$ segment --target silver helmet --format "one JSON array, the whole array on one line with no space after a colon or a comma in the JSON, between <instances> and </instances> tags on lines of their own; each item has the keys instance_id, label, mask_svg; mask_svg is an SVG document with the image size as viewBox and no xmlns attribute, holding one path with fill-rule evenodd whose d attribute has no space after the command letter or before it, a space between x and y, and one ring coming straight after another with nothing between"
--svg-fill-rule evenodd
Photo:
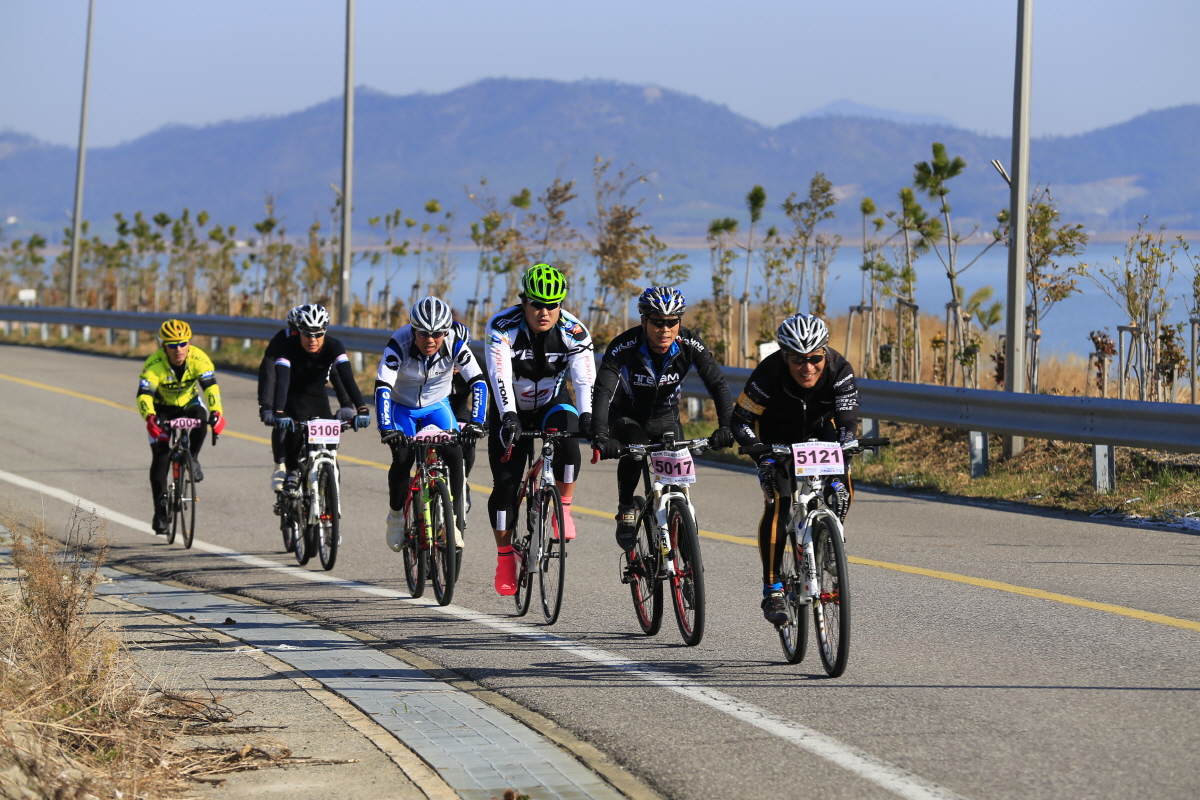
<instances>
[{"instance_id":1,"label":"silver helmet","mask_svg":"<svg viewBox=\"0 0 1200 800\"><path fill-rule=\"evenodd\" d=\"M657 313L669 317L681 315L686 309L687 305L684 295L674 288L663 286L645 288L638 301L638 309L641 314Z\"/></svg>"},{"instance_id":2,"label":"silver helmet","mask_svg":"<svg viewBox=\"0 0 1200 800\"><path fill-rule=\"evenodd\" d=\"M801 354L808 354L826 345L829 339L829 330L825 322L815 316L808 314L795 314L783 321L777 330L777 341L783 351Z\"/></svg>"},{"instance_id":3,"label":"silver helmet","mask_svg":"<svg viewBox=\"0 0 1200 800\"><path fill-rule=\"evenodd\" d=\"M311 333L325 331L330 323L330 317L324 306L317 304L306 304L295 310L297 331Z\"/></svg>"},{"instance_id":4,"label":"silver helmet","mask_svg":"<svg viewBox=\"0 0 1200 800\"><path fill-rule=\"evenodd\" d=\"M417 301L410 309L410 322L414 330L436 333L449 331L453 325L453 316L450 306L441 299L430 296Z\"/></svg>"},{"instance_id":5,"label":"silver helmet","mask_svg":"<svg viewBox=\"0 0 1200 800\"><path fill-rule=\"evenodd\" d=\"M289 330L298 330L298 320L300 312L305 306L297 305L290 309L287 316L286 324Z\"/></svg>"}]
</instances>

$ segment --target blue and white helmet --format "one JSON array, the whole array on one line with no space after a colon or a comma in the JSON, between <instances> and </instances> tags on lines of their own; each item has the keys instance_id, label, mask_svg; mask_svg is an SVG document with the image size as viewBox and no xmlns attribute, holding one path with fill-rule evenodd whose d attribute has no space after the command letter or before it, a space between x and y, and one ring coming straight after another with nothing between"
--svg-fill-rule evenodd
<instances>
[{"instance_id":1,"label":"blue and white helmet","mask_svg":"<svg viewBox=\"0 0 1200 800\"><path fill-rule=\"evenodd\" d=\"M638 299L638 312L643 315L655 313L668 317L681 315L686 309L687 305L684 295L674 288L663 286L658 286L645 289Z\"/></svg>"},{"instance_id":2,"label":"blue and white helmet","mask_svg":"<svg viewBox=\"0 0 1200 800\"><path fill-rule=\"evenodd\" d=\"M296 327L298 331L308 333L324 332L330 324L330 317L324 306L317 304L306 304L296 308Z\"/></svg>"},{"instance_id":3,"label":"blue and white helmet","mask_svg":"<svg viewBox=\"0 0 1200 800\"><path fill-rule=\"evenodd\" d=\"M782 322L777 330L777 342L784 351L800 354L809 354L826 345L830 337L829 330L825 322L813 315L799 313L789 317Z\"/></svg>"},{"instance_id":4,"label":"blue and white helmet","mask_svg":"<svg viewBox=\"0 0 1200 800\"><path fill-rule=\"evenodd\" d=\"M410 309L410 322L413 329L433 333L439 333L449 331L453 325L453 316L450 306L441 299L430 296L417 301Z\"/></svg>"}]
</instances>

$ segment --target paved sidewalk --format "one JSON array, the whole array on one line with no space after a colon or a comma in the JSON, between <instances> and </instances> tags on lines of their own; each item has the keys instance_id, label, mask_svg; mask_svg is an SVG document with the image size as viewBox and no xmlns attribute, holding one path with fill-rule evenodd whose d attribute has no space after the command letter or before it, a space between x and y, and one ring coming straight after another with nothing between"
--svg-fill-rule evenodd
<instances>
[{"instance_id":1,"label":"paved sidewalk","mask_svg":"<svg viewBox=\"0 0 1200 800\"><path fill-rule=\"evenodd\" d=\"M131 649L144 666L160 658L164 675L178 675L177 688L202 688L205 680L221 694L250 687L262 696L245 695L247 709L253 707L256 725L271 715L288 726L275 735L300 756L363 759L360 764L305 767L263 771L240 776L212 797L231 798L267 790L298 798L335 796L489 800L511 788L535 798L615 800L623 796L573 756L528 727L475 697L359 640L263 606L166 584L104 567L103 574L112 581L96 588L130 632ZM135 606L171 615L184 624L136 613ZM185 644L167 642L186 632Z\"/></svg>"}]
</instances>

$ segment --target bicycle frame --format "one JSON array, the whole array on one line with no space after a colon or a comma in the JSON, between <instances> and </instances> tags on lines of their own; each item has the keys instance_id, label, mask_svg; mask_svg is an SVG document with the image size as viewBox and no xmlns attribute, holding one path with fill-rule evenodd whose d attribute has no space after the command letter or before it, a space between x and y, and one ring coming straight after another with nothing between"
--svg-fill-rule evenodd
<instances>
[{"instance_id":1,"label":"bicycle frame","mask_svg":"<svg viewBox=\"0 0 1200 800\"><path fill-rule=\"evenodd\" d=\"M306 497L308 501L307 525L315 525L318 521L318 509L312 499L316 497L318 493L317 481L320 473L319 466L328 462L332 467L337 485L340 490L340 473L336 459L336 451L323 444L313 444L309 443L303 468L307 490ZM337 514L341 516L341 494L339 490Z\"/></svg>"},{"instance_id":2,"label":"bicycle frame","mask_svg":"<svg viewBox=\"0 0 1200 800\"><path fill-rule=\"evenodd\" d=\"M844 544L845 534L843 524L836 514L825 505L824 494L824 481L820 479L796 478L797 488L793 494L792 523L803 549L803 564L805 571L801 590L809 602L820 595L820 586L818 580L812 534L814 523L819 519L836 531ZM798 515L798 510L808 509L802 519Z\"/></svg>"},{"instance_id":3,"label":"bicycle frame","mask_svg":"<svg viewBox=\"0 0 1200 800\"><path fill-rule=\"evenodd\" d=\"M422 515L422 525L421 548L428 551L432 546L433 521L430 510L430 485L437 476L449 483L449 476L439 448L444 442L435 442L415 440L410 443L415 450L414 462L416 470L405 498L405 519L412 519L412 504L414 496L419 496ZM449 435L458 432L442 431Z\"/></svg>"},{"instance_id":4,"label":"bicycle frame","mask_svg":"<svg viewBox=\"0 0 1200 800\"><path fill-rule=\"evenodd\" d=\"M668 510L671 502L682 500L693 523L696 519L695 508L690 499L690 493L686 485L674 484L665 484L653 476L650 467L649 455L652 449L680 449L686 447L697 453L707 448L708 439L685 440L679 443L666 438L663 443L656 445L633 444L626 447L627 454L642 463L643 480L648 496L653 499L653 517L660 548L661 557L658 578L676 575L675 559L671 557L674 546L669 537L668 522Z\"/></svg>"}]
</instances>

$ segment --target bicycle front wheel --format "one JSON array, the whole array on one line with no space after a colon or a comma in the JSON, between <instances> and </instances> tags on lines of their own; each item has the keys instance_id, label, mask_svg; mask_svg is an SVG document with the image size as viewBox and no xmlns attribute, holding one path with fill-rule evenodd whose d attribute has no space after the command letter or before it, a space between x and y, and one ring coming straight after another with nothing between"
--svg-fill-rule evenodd
<instances>
[{"instance_id":1,"label":"bicycle front wheel","mask_svg":"<svg viewBox=\"0 0 1200 800\"><path fill-rule=\"evenodd\" d=\"M565 540L555 534L555 529L561 532L564 528L561 500L557 488L552 485L539 491L538 500L540 507L539 522L542 545L542 556L538 564L538 571L542 610L547 624L555 624L561 608L566 555ZM556 527L552 527L552 520Z\"/></svg>"},{"instance_id":2,"label":"bicycle front wheel","mask_svg":"<svg viewBox=\"0 0 1200 800\"><path fill-rule=\"evenodd\" d=\"M656 635L660 629L663 611L663 583L657 578L661 553L657 531L652 522L651 512L640 514L633 562L627 562L632 600L638 624L646 635Z\"/></svg>"},{"instance_id":3,"label":"bicycle front wheel","mask_svg":"<svg viewBox=\"0 0 1200 800\"><path fill-rule=\"evenodd\" d=\"M340 521L337 474L332 464L324 463L319 467L317 485L317 494L314 500L316 507L316 517L315 536L318 554L322 568L326 571L332 570L336 562L340 538Z\"/></svg>"},{"instance_id":4,"label":"bicycle front wheel","mask_svg":"<svg viewBox=\"0 0 1200 800\"><path fill-rule=\"evenodd\" d=\"M430 500L430 516L433 527L433 534L429 549L429 569L431 574L435 598L440 605L446 606L452 601L456 578L456 555L453 508L449 490L445 482L439 479L434 482Z\"/></svg>"},{"instance_id":5,"label":"bicycle front wheel","mask_svg":"<svg viewBox=\"0 0 1200 800\"><path fill-rule=\"evenodd\" d=\"M669 577L677 624L684 642L689 646L696 646L703 638L705 622L705 589L702 559L695 522L685 504L679 501L670 502L668 510L669 535L674 554L674 571Z\"/></svg>"},{"instance_id":6,"label":"bicycle front wheel","mask_svg":"<svg viewBox=\"0 0 1200 800\"><path fill-rule=\"evenodd\" d=\"M176 520L183 547L188 550L192 546L195 529L195 508L196 502L193 459L189 451L183 450L180 454L178 460L178 469L175 479L176 513Z\"/></svg>"},{"instance_id":7,"label":"bicycle front wheel","mask_svg":"<svg viewBox=\"0 0 1200 800\"><path fill-rule=\"evenodd\" d=\"M518 499L517 509L524 507L524 516L513 529L512 546L516 562L517 583L514 598L517 616L523 616L527 614L530 606L533 589L533 575L538 571L533 561L536 557L534 537L534 510L533 503L536 493L523 493Z\"/></svg>"},{"instance_id":8,"label":"bicycle front wheel","mask_svg":"<svg viewBox=\"0 0 1200 800\"><path fill-rule=\"evenodd\" d=\"M783 583L787 601L788 621L777 628L782 648L787 662L793 664L801 662L805 656L808 638L808 611L803 593L803 551L797 541L795 528L788 532L784 547L784 552L779 571L778 580Z\"/></svg>"},{"instance_id":9,"label":"bicycle front wheel","mask_svg":"<svg viewBox=\"0 0 1200 800\"><path fill-rule=\"evenodd\" d=\"M819 588L819 596L813 600L814 623L819 652L824 668L830 677L837 677L843 674L847 665L850 643L851 609L847 562L843 544L837 532L822 518L813 522L813 543Z\"/></svg>"},{"instance_id":10,"label":"bicycle front wheel","mask_svg":"<svg viewBox=\"0 0 1200 800\"><path fill-rule=\"evenodd\" d=\"M406 583L412 597L421 597L424 591L428 565L427 554L424 544L423 504L421 500L419 490L413 492L410 499L409 510L411 521L405 532L403 554Z\"/></svg>"}]
</instances>

